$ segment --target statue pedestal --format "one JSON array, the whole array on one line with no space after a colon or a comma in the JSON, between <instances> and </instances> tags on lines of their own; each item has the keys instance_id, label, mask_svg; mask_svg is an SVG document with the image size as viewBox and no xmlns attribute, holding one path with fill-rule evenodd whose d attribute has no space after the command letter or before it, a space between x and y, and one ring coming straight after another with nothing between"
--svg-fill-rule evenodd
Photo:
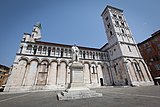
<instances>
[{"instance_id":1,"label":"statue pedestal","mask_svg":"<svg viewBox=\"0 0 160 107\"><path fill-rule=\"evenodd\" d=\"M71 72L70 77L71 78L69 88L64 91L58 94L58 100L68 100L79 99L83 98L98 97L102 96L102 94L100 93L95 93L97 92L89 89L90 88L85 87L84 80L84 74L83 67L82 63L78 62L73 62L70 68Z\"/></svg>"}]
</instances>

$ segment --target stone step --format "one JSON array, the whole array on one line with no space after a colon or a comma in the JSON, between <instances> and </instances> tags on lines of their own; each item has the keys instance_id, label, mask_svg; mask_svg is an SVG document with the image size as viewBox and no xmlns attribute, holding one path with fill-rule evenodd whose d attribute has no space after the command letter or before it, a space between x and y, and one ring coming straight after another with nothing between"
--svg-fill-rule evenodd
<instances>
[{"instance_id":1,"label":"stone step","mask_svg":"<svg viewBox=\"0 0 160 107\"><path fill-rule=\"evenodd\" d=\"M103 95L100 93L96 93L96 91L92 90L88 90L86 91L82 90L80 91L70 91L68 92L64 91L58 94L57 96L58 100L67 100L80 99L87 98L96 97L100 97Z\"/></svg>"}]
</instances>

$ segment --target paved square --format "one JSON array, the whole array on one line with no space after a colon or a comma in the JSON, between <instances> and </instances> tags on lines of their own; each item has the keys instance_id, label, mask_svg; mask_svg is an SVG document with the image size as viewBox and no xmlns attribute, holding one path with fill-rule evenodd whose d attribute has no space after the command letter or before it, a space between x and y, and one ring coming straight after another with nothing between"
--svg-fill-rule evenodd
<instances>
[{"instance_id":1,"label":"paved square","mask_svg":"<svg viewBox=\"0 0 160 107\"><path fill-rule=\"evenodd\" d=\"M57 93L60 93L57 91L58 92L48 91L29 92L25 93L0 93L0 107L160 107L160 86L148 86L144 87L136 87L116 88L104 88L92 89L95 90L98 92L103 93L103 97L91 98L78 100L62 101L58 101L56 98Z\"/></svg>"}]
</instances>

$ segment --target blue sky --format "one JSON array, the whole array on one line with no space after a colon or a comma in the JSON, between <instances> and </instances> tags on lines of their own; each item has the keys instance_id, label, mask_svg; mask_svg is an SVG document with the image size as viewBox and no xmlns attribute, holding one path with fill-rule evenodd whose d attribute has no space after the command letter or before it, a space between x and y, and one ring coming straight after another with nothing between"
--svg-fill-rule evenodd
<instances>
[{"instance_id":1,"label":"blue sky","mask_svg":"<svg viewBox=\"0 0 160 107\"><path fill-rule=\"evenodd\" d=\"M91 47L99 48L103 46L107 41L103 23L102 21L101 14L106 5L111 5L124 10L124 13L131 30L137 43L142 41L146 39L154 32L160 29L160 25L159 18L160 20L159 8L160 0L0 0L0 64L11 66L14 60L15 56L20 44L20 41L23 36L23 32L31 33L32 28L35 23L39 21L42 25L42 41L53 42L58 43L69 44L71 45L76 43L77 45Z\"/></svg>"}]
</instances>

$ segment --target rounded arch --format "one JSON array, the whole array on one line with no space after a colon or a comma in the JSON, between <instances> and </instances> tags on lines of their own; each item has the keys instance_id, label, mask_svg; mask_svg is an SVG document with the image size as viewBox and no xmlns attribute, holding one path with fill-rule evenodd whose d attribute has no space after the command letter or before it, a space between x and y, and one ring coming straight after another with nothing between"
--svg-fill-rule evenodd
<instances>
[{"instance_id":1,"label":"rounded arch","mask_svg":"<svg viewBox=\"0 0 160 107\"><path fill-rule=\"evenodd\" d=\"M31 58L29 62L36 61L39 63L40 63L40 59L38 58Z\"/></svg>"},{"instance_id":2,"label":"rounded arch","mask_svg":"<svg viewBox=\"0 0 160 107\"><path fill-rule=\"evenodd\" d=\"M92 74L98 73L97 72L96 68L97 66L95 62L91 62L91 69L90 69Z\"/></svg>"},{"instance_id":3,"label":"rounded arch","mask_svg":"<svg viewBox=\"0 0 160 107\"><path fill-rule=\"evenodd\" d=\"M67 60L62 59L61 61L60 59L60 63L64 63L62 62L66 63L67 66L68 64Z\"/></svg>"},{"instance_id":4,"label":"rounded arch","mask_svg":"<svg viewBox=\"0 0 160 107\"><path fill-rule=\"evenodd\" d=\"M133 62L139 63L138 62L136 59L133 59Z\"/></svg>"},{"instance_id":5,"label":"rounded arch","mask_svg":"<svg viewBox=\"0 0 160 107\"><path fill-rule=\"evenodd\" d=\"M99 62L98 61L97 66L100 65L103 69L104 64Z\"/></svg>"},{"instance_id":6,"label":"rounded arch","mask_svg":"<svg viewBox=\"0 0 160 107\"><path fill-rule=\"evenodd\" d=\"M41 59L41 62L40 63L44 62L45 60L49 65L50 61L50 60L46 58Z\"/></svg>"},{"instance_id":7,"label":"rounded arch","mask_svg":"<svg viewBox=\"0 0 160 107\"><path fill-rule=\"evenodd\" d=\"M142 70L141 73L142 71L144 75L144 79L148 77L148 80L151 81L151 79L149 71L147 68L147 66L144 61L140 60L139 59L139 64Z\"/></svg>"},{"instance_id":8,"label":"rounded arch","mask_svg":"<svg viewBox=\"0 0 160 107\"><path fill-rule=\"evenodd\" d=\"M129 63L133 62L129 59L126 59L126 62L131 62Z\"/></svg>"},{"instance_id":9,"label":"rounded arch","mask_svg":"<svg viewBox=\"0 0 160 107\"><path fill-rule=\"evenodd\" d=\"M74 61L70 60L69 59L68 64L73 62Z\"/></svg>"},{"instance_id":10,"label":"rounded arch","mask_svg":"<svg viewBox=\"0 0 160 107\"><path fill-rule=\"evenodd\" d=\"M57 59L53 59L53 61L52 59L50 63L54 62L58 63L58 60Z\"/></svg>"},{"instance_id":11,"label":"rounded arch","mask_svg":"<svg viewBox=\"0 0 160 107\"><path fill-rule=\"evenodd\" d=\"M109 66L109 63L108 62L104 62L103 65L105 65Z\"/></svg>"},{"instance_id":12,"label":"rounded arch","mask_svg":"<svg viewBox=\"0 0 160 107\"><path fill-rule=\"evenodd\" d=\"M29 61L29 58L25 57L20 57L18 60L19 63L21 60L25 60L28 64Z\"/></svg>"},{"instance_id":13,"label":"rounded arch","mask_svg":"<svg viewBox=\"0 0 160 107\"><path fill-rule=\"evenodd\" d=\"M144 61L140 60L138 61L141 62L142 64L146 63Z\"/></svg>"},{"instance_id":14,"label":"rounded arch","mask_svg":"<svg viewBox=\"0 0 160 107\"><path fill-rule=\"evenodd\" d=\"M89 64L87 65L91 66L91 63L87 61L84 61L83 64Z\"/></svg>"},{"instance_id":15,"label":"rounded arch","mask_svg":"<svg viewBox=\"0 0 160 107\"><path fill-rule=\"evenodd\" d=\"M93 65L97 66L97 63L95 62L91 62L91 65L95 64Z\"/></svg>"}]
</instances>

